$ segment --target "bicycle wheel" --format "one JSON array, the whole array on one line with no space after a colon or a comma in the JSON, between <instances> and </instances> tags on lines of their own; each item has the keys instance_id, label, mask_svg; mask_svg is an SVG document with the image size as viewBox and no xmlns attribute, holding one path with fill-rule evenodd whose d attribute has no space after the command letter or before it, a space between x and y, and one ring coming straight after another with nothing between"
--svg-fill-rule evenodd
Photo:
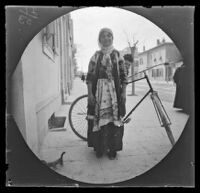
<instances>
[{"instance_id":1,"label":"bicycle wheel","mask_svg":"<svg viewBox=\"0 0 200 193\"><path fill-rule=\"evenodd\" d=\"M89 95L85 95L78 97L72 104L69 111L69 123L73 131L77 136L86 141L87 141L87 122L86 118L87 114L87 96Z\"/></svg>"}]
</instances>

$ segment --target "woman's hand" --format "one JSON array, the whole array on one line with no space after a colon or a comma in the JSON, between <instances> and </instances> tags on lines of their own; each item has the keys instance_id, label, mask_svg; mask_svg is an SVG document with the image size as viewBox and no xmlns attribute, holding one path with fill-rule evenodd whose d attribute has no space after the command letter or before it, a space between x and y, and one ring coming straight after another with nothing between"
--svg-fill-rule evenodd
<instances>
[{"instance_id":1,"label":"woman's hand","mask_svg":"<svg viewBox=\"0 0 200 193\"><path fill-rule=\"evenodd\" d=\"M88 97L88 104L91 105L95 105L95 98L93 94L89 94Z\"/></svg>"}]
</instances>

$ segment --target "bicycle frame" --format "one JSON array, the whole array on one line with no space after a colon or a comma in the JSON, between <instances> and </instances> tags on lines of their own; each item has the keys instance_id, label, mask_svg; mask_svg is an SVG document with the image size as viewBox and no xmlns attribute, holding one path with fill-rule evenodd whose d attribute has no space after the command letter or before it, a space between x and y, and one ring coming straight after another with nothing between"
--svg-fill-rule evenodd
<instances>
[{"instance_id":1,"label":"bicycle frame","mask_svg":"<svg viewBox=\"0 0 200 193\"><path fill-rule=\"evenodd\" d=\"M158 96L157 92L155 91L154 90L149 80L148 76L145 71L141 71L144 73L144 77L142 78L138 78L140 79L133 80L127 83L128 84L141 80L146 79L147 82L150 89L147 92L133 108L125 117L122 122L125 123L126 123L126 122L128 118L139 105L151 92L151 98L153 102L155 110L161 126L163 127L166 124L170 125L171 123L171 122L161 102L161 101ZM167 119L164 124L163 122L163 117L161 117L161 115L160 108L159 110L156 104L154 103L157 103L153 100L156 99L153 97L156 97L158 99L162 109L163 109L163 113L161 114L165 114L167 118Z\"/></svg>"},{"instance_id":2,"label":"bicycle frame","mask_svg":"<svg viewBox=\"0 0 200 193\"><path fill-rule=\"evenodd\" d=\"M128 123L130 119L128 119L129 117L133 112L146 97L150 94L154 107L156 111L157 116L161 125L161 127L165 127L168 137L172 145L172 147L175 143L175 141L169 125L171 124L170 120L166 112L156 91L155 92L151 84L147 75L144 69L144 71L138 73L144 73L144 77L128 82L126 83L129 84L143 79L147 79L146 80L150 89L149 90L142 98L125 117L122 122L122 125L120 125L121 127L124 123ZM82 99L88 96L89 95L85 95L78 97L72 104L69 111L69 123L73 131L77 136L86 141L87 139L87 137L80 134L79 133L74 126L72 118L72 115L73 109L77 102ZM86 115L86 111L85 113L81 110L82 111L77 114L79 115Z\"/></svg>"}]
</instances>

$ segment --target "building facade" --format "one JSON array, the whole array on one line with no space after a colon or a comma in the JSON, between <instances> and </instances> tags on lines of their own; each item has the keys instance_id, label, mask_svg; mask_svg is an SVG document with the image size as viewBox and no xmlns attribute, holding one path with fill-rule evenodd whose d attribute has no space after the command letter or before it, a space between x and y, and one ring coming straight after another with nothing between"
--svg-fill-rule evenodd
<instances>
[{"instance_id":1,"label":"building facade","mask_svg":"<svg viewBox=\"0 0 200 193\"><path fill-rule=\"evenodd\" d=\"M157 46L154 47L148 50L142 50L144 51L138 54L139 64L139 71L161 64L167 64L165 65L161 65L151 69L147 71L148 75L151 80L166 81L170 81L173 79L173 75L177 67L179 67L182 60L181 54L180 53L174 43L170 42L165 42L165 40L161 41L157 40Z\"/></svg>"},{"instance_id":2,"label":"building facade","mask_svg":"<svg viewBox=\"0 0 200 193\"><path fill-rule=\"evenodd\" d=\"M61 17L49 24L33 38L26 48L22 56L12 77L11 102L12 114L25 140L33 152L37 155L39 155L39 151L45 136L49 130L48 125L48 121L52 114L59 109L62 104L65 103L72 87L74 75L74 51L75 53L73 38L73 23L69 14Z\"/></svg>"}]
</instances>

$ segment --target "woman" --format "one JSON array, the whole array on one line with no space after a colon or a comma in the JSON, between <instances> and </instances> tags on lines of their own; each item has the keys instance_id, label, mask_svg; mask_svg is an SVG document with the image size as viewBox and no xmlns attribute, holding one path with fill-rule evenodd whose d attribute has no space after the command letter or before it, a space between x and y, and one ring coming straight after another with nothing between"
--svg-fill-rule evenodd
<instances>
[{"instance_id":1,"label":"woman","mask_svg":"<svg viewBox=\"0 0 200 193\"><path fill-rule=\"evenodd\" d=\"M122 150L122 140L124 129L122 122L122 118L125 114L126 88L126 82L127 76L123 58L122 58L117 50L113 46L113 34L111 30L107 28L102 28L99 33L98 43L99 43L100 50L95 53L92 57L89 63L88 72L86 80L88 87L88 111L87 115L88 123L88 147L94 147L96 154L97 158L102 157L103 153L106 153L110 159L114 159L118 153L115 152Z\"/></svg>"},{"instance_id":2,"label":"woman","mask_svg":"<svg viewBox=\"0 0 200 193\"><path fill-rule=\"evenodd\" d=\"M186 101L184 101L185 93L184 94L185 88L183 83L184 77L184 71L185 67L183 64L181 67L177 68L174 74L173 79L176 84L176 92L173 106L174 108L178 108L183 109L184 107L184 105Z\"/></svg>"},{"instance_id":3,"label":"woman","mask_svg":"<svg viewBox=\"0 0 200 193\"><path fill-rule=\"evenodd\" d=\"M86 75L82 74L81 79L84 83L85 80L85 76Z\"/></svg>"},{"instance_id":4,"label":"woman","mask_svg":"<svg viewBox=\"0 0 200 193\"><path fill-rule=\"evenodd\" d=\"M176 84L176 92L173 107L176 108L182 109L182 111L188 114L190 114L191 110L191 95L190 88L192 87L191 85L191 81L189 80L191 75L191 71L189 67L188 69L188 65L184 65L184 64L178 68L177 69L175 72L173 79Z\"/></svg>"}]
</instances>

